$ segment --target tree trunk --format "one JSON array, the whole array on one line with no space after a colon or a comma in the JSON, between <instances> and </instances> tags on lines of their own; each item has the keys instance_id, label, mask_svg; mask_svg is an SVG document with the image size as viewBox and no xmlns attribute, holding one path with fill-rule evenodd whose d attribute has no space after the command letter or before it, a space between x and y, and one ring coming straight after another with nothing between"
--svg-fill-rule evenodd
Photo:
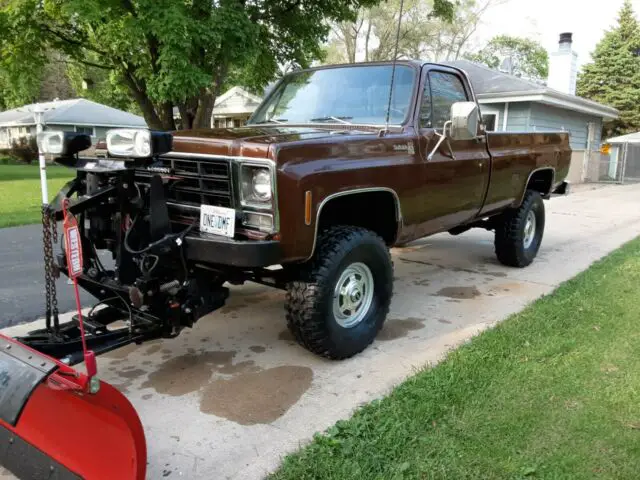
<instances>
[{"instance_id":1,"label":"tree trunk","mask_svg":"<svg viewBox=\"0 0 640 480\"><path fill-rule=\"evenodd\" d=\"M211 121L212 113L214 105L215 97L212 93L207 92L200 96L198 100L198 106L193 122L192 128L211 128Z\"/></svg>"},{"instance_id":2,"label":"tree trunk","mask_svg":"<svg viewBox=\"0 0 640 480\"><path fill-rule=\"evenodd\" d=\"M165 102L159 105L160 114L163 130L170 131L176 129L175 123L173 115L173 104L170 102Z\"/></svg>"},{"instance_id":3,"label":"tree trunk","mask_svg":"<svg viewBox=\"0 0 640 480\"><path fill-rule=\"evenodd\" d=\"M369 49L370 36L372 28L372 24L369 18L365 40L365 61L369 62L370 58Z\"/></svg>"}]
</instances>

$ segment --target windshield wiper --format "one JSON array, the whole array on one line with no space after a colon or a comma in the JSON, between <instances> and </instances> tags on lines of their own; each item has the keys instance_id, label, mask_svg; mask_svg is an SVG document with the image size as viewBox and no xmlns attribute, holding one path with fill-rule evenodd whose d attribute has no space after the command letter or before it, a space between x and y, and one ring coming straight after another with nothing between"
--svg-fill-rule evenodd
<instances>
[{"instance_id":1,"label":"windshield wiper","mask_svg":"<svg viewBox=\"0 0 640 480\"><path fill-rule=\"evenodd\" d=\"M333 116L324 116L326 117L322 117L314 118L310 119L311 122L326 122L331 120L344 124L352 124L352 122L346 121L351 119L354 117L348 116L343 116L339 117Z\"/></svg>"},{"instance_id":2,"label":"windshield wiper","mask_svg":"<svg viewBox=\"0 0 640 480\"><path fill-rule=\"evenodd\" d=\"M281 118L277 119L269 119L262 122L255 123L257 124L255 125L274 123L279 124L283 124L287 122L288 120L286 119Z\"/></svg>"}]
</instances>

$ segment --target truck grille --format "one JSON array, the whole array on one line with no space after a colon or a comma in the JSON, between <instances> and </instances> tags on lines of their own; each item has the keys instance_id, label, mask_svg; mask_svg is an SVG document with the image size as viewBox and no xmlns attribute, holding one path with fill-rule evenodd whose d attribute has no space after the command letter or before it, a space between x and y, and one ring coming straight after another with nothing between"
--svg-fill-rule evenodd
<instances>
[{"instance_id":1,"label":"truck grille","mask_svg":"<svg viewBox=\"0 0 640 480\"><path fill-rule=\"evenodd\" d=\"M230 167L230 162L223 159L189 159L165 156L161 158L162 165L155 164L171 170L169 175L181 178L171 183L168 193L168 201L186 207L199 207L203 204L227 207L233 207L233 194ZM136 181L143 183L148 183L150 178L156 172L141 169L136 172ZM198 211L190 208L194 216L199 215ZM183 211L180 216L185 216Z\"/></svg>"}]
</instances>

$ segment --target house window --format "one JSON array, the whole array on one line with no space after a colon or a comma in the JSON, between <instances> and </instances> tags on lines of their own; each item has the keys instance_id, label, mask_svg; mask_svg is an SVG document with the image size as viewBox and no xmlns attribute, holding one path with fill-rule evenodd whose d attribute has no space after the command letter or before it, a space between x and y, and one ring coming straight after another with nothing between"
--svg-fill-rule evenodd
<instances>
[{"instance_id":1,"label":"house window","mask_svg":"<svg viewBox=\"0 0 640 480\"><path fill-rule=\"evenodd\" d=\"M482 117L482 119L485 126L485 131L495 131L497 130L496 126L497 122L497 114L493 113L484 114L483 112Z\"/></svg>"},{"instance_id":2,"label":"house window","mask_svg":"<svg viewBox=\"0 0 640 480\"><path fill-rule=\"evenodd\" d=\"M75 126L75 132L78 133L87 134L91 136L95 136L94 127L80 126Z\"/></svg>"}]
</instances>

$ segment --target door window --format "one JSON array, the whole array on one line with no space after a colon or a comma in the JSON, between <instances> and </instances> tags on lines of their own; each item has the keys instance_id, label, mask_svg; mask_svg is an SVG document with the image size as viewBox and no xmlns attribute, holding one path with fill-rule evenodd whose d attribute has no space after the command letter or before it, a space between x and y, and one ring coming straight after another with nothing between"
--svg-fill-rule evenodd
<instances>
[{"instance_id":1,"label":"door window","mask_svg":"<svg viewBox=\"0 0 640 480\"><path fill-rule=\"evenodd\" d=\"M452 103L468 101L467 96L463 83L457 75L450 73L435 71L431 71L428 75L429 82L425 89L420 114L420 122L421 126L429 128L442 129L446 121L450 120L450 114Z\"/></svg>"}]
</instances>

